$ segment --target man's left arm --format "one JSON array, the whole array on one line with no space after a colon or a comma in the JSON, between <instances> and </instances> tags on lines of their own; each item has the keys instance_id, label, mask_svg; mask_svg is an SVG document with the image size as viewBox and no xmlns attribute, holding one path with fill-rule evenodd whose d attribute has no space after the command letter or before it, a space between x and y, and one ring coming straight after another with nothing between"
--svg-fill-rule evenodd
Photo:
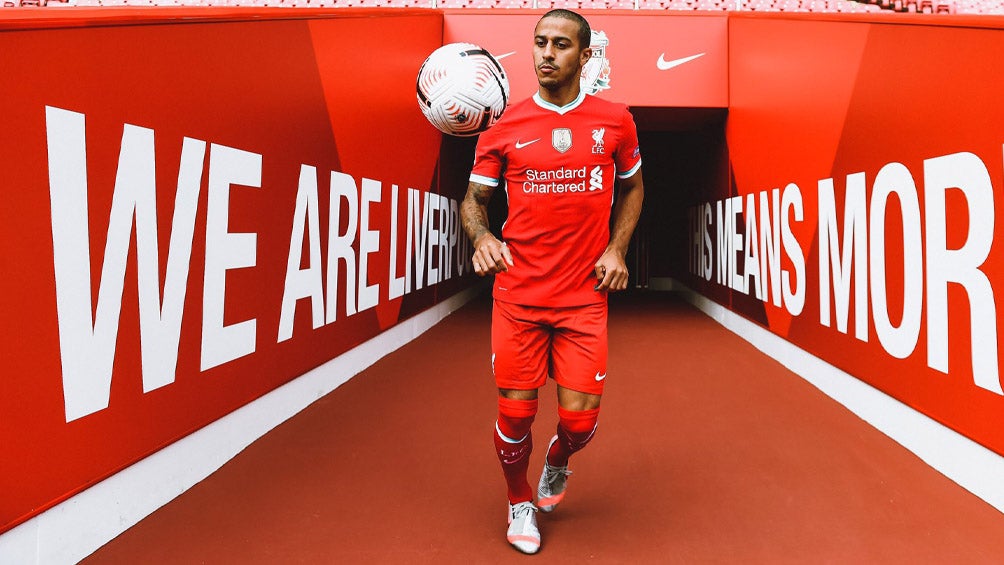
<instances>
[{"instance_id":1,"label":"man's left arm","mask_svg":"<svg viewBox=\"0 0 1004 565\"><path fill-rule=\"evenodd\" d=\"M613 225L609 244L595 265L595 272L598 282L596 290L620 291L627 288L629 273L625 259L631 238L639 218L644 197L644 192L641 169L627 179L619 179L618 197L613 210Z\"/></svg>"}]
</instances>

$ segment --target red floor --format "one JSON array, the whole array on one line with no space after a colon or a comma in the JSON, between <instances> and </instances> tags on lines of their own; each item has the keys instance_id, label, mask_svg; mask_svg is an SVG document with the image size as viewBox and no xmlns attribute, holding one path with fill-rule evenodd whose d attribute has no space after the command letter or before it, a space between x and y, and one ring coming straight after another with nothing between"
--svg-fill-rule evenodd
<instances>
[{"instance_id":1,"label":"red floor","mask_svg":"<svg viewBox=\"0 0 1004 565\"><path fill-rule=\"evenodd\" d=\"M517 553L504 541L506 504L503 482L491 444L496 399L489 366L489 301L477 299L407 346L390 355L259 440L223 468L92 555L85 563L257 564L298 563L517 563L528 559L552 563L1004 563L1004 517L799 378L672 294L616 296L611 307L609 377L597 436L587 449L573 457L569 494L554 514L540 516L542 552L532 558ZM553 382L545 389L534 434L538 447L531 462L531 481L535 484L543 449L556 423Z\"/></svg>"}]
</instances>

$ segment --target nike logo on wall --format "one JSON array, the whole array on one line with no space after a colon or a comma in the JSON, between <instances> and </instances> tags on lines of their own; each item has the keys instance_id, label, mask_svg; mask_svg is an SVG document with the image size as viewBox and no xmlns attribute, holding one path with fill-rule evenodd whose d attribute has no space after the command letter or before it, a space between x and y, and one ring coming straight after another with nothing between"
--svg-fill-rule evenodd
<instances>
[{"instance_id":1,"label":"nike logo on wall","mask_svg":"<svg viewBox=\"0 0 1004 565\"><path fill-rule=\"evenodd\" d=\"M527 146L532 144L540 140L540 138L538 138L533 140L525 142L520 142L518 139L516 143L515 142L515 147L516 149L520 149Z\"/></svg>"},{"instance_id":2,"label":"nike logo on wall","mask_svg":"<svg viewBox=\"0 0 1004 565\"><path fill-rule=\"evenodd\" d=\"M598 371L595 376L595 381L599 382L605 379L607 375L608 374L604 373L601 375Z\"/></svg>"},{"instance_id":3,"label":"nike logo on wall","mask_svg":"<svg viewBox=\"0 0 1004 565\"><path fill-rule=\"evenodd\" d=\"M705 53L701 53L687 57L666 61L662 53L659 57L656 63L658 69L664 71L681 65L696 59L706 54Z\"/></svg>"},{"instance_id":4,"label":"nike logo on wall","mask_svg":"<svg viewBox=\"0 0 1004 565\"><path fill-rule=\"evenodd\" d=\"M516 53L516 51L506 53L496 56L496 60L500 60Z\"/></svg>"}]
</instances>

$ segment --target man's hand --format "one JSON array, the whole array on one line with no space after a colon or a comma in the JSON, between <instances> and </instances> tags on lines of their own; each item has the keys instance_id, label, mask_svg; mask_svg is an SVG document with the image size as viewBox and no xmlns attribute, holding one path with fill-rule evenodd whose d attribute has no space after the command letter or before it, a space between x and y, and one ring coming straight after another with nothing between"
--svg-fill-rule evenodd
<instances>
[{"instance_id":1,"label":"man's hand","mask_svg":"<svg viewBox=\"0 0 1004 565\"><path fill-rule=\"evenodd\" d=\"M475 273L480 276L497 273L503 271L507 271L509 267L514 265L512 257L506 244L501 242L490 233L484 233L474 244L475 252L472 259Z\"/></svg>"},{"instance_id":2,"label":"man's hand","mask_svg":"<svg viewBox=\"0 0 1004 565\"><path fill-rule=\"evenodd\" d=\"M623 255L614 249L608 247L601 256L594 266L594 270L598 283L594 288L597 292L606 290L613 292L623 290L627 288L629 273Z\"/></svg>"},{"instance_id":3,"label":"man's hand","mask_svg":"<svg viewBox=\"0 0 1004 565\"><path fill-rule=\"evenodd\" d=\"M640 215L644 192L641 170L629 177L618 181L619 189L613 212L613 226L611 239L606 249L596 263L594 269L598 282L594 290L620 291L627 288L629 273L624 259L626 255L631 237Z\"/></svg>"}]
</instances>

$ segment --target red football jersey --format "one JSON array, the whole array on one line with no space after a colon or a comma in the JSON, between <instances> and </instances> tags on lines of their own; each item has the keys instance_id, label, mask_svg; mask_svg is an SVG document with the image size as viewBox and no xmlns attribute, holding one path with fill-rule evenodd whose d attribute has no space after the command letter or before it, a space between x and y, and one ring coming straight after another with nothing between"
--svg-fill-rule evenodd
<instances>
[{"instance_id":1,"label":"red football jersey","mask_svg":"<svg viewBox=\"0 0 1004 565\"><path fill-rule=\"evenodd\" d=\"M546 102L538 94L508 108L500 121L480 136L470 180L495 188L503 180L508 202L508 216L501 233L515 261L508 271L496 274L493 294L496 299L524 305L560 307L585 305L605 301L606 295L593 289L597 282L593 267L609 243L609 225L615 177L628 178L640 170L641 160L635 124L626 106L583 94L563 108Z\"/></svg>"}]
</instances>

